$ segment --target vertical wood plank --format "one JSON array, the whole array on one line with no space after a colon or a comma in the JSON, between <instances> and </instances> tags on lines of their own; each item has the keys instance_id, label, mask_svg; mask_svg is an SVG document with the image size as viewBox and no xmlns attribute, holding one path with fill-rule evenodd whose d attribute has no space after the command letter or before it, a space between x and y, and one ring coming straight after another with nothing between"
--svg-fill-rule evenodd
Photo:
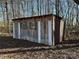
<instances>
[{"instance_id":1,"label":"vertical wood plank","mask_svg":"<svg viewBox=\"0 0 79 59\"><path fill-rule=\"evenodd\" d=\"M51 45L52 45L52 23L50 19L48 22L48 44Z\"/></svg>"},{"instance_id":2,"label":"vertical wood plank","mask_svg":"<svg viewBox=\"0 0 79 59\"><path fill-rule=\"evenodd\" d=\"M13 38L15 38L15 23L13 21Z\"/></svg>"},{"instance_id":3,"label":"vertical wood plank","mask_svg":"<svg viewBox=\"0 0 79 59\"><path fill-rule=\"evenodd\" d=\"M64 25L64 21L62 19L60 22L60 41L61 43L63 39L63 35Z\"/></svg>"},{"instance_id":4,"label":"vertical wood plank","mask_svg":"<svg viewBox=\"0 0 79 59\"><path fill-rule=\"evenodd\" d=\"M20 39L20 22L18 22L18 39Z\"/></svg>"},{"instance_id":5,"label":"vertical wood plank","mask_svg":"<svg viewBox=\"0 0 79 59\"><path fill-rule=\"evenodd\" d=\"M55 46L55 17L53 17L53 46Z\"/></svg>"},{"instance_id":6,"label":"vertical wood plank","mask_svg":"<svg viewBox=\"0 0 79 59\"><path fill-rule=\"evenodd\" d=\"M38 43L41 43L41 23L42 22L38 21Z\"/></svg>"}]
</instances>

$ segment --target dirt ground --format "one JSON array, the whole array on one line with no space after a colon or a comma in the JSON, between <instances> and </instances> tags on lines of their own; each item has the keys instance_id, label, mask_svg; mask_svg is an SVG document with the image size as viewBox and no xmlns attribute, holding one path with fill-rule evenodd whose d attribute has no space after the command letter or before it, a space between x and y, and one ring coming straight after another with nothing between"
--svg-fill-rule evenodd
<instances>
[{"instance_id":1,"label":"dirt ground","mask_svg":"<svg viewBox=\"0 0 79 59\"><path fill-rule=\"evenodd\" d=\"M10 37L0 37L0 59L79 59L79 49L78 44L74 46L69 46L63 45L66 47L62 48L62 46L58 47L49 46L41 44L39 44L25 40L14 39Z\"/></svg>"}]
</instances>

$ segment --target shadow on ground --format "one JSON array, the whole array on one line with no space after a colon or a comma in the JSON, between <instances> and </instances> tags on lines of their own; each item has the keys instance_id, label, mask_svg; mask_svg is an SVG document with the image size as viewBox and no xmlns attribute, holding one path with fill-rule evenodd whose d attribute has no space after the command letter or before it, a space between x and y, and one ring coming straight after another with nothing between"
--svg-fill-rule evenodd
<instances>
[{"instance_id":1,"label":"shadow on ground","mask_svg":"<svg viewBox=\"0 0 79 59\"><path fill-rule=\"evenodd\" d=\"M33 42L31 42L27 40L14 39L11 37L0 37L0 49L2 49L6 48L4 49L9 48L18 48L22 47L26 48L31 47L43 46L47 46L47 45L35 43Z\"/></svg>"}]
</instances>

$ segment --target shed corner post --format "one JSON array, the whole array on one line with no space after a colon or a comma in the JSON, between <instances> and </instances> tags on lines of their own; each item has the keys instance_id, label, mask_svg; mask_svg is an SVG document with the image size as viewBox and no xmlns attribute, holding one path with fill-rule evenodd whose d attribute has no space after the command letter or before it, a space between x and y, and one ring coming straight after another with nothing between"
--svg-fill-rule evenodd
<instances>
[{"instance_id":1,"label":"shed corner post","mask_svg":"<svg viewBox=\"0 0 79 59\"><path fill-rule=\"evenodd\" d=\"M53 34L52 32L53 36L53 46L55 46L55 16L53 16Z\"/></svg>"},{"instance_id":2,"label":"shed corner post","mask_svg":"<svg viewBox=\"0 0 79 59\"><path fill-rule=\"evenodd\" d=\"M38 43L41 43L41 21L38 21Z\"/></svg>"}]
</instances>

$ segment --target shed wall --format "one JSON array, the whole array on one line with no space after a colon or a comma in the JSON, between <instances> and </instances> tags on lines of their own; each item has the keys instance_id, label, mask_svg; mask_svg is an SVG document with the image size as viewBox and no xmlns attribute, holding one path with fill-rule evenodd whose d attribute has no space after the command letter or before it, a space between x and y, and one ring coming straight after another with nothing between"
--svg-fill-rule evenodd
<instances>
[{"instance_id":1,"label":"shed wall","mask_svg":"<svg viewBox=\"0 0 79 59\"><path fill-rule=\"evenodd\" d=\"M60 30L60 24L61 26L60 22L60 18L53 16L45 16L47 17L43 16L45 17L38 17L32 18L24 19L21 21L22 20L17 20L13 22L16 24L15 27L15 35L17 39L18 37L18 29L17 24L19 21L20 25L20 39L27 40L34 42L36 42L49 45L54 45L59 43L61 38L60 39L60 35L62 38L62 33L64 32L60 33L62 30L61 28ZM40 38L40 42L39 39L39 37ZM39 23L40 20L40 25ZM39 36L40 34L40 37Z\"/></svg>"}]
</instances>

